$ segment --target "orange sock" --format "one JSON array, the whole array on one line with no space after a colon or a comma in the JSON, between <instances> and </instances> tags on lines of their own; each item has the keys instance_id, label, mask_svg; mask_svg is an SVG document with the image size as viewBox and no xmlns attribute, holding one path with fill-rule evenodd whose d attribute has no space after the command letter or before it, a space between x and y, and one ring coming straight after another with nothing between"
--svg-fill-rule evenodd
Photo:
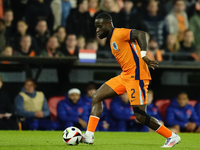
<instances>
[{"instance_id":1,"label":"orange sock","mask_svg":"<svg viewBox=\"0 0 200 150\"><path fill-rule=\"evenodd\" d=\"M171 137L173 132L171 131L163 125L161 125L157 130L156 132L165 137L166 138L167 138Z\"/></svg>"},{"instance_id":2,"label":"orange sock","mask_svg":"<svg viewBox=\"0 0 200 150\"><path fill-rule=\"evenodd\" d=\"M95 132L97 126L99 121L99 118L95 116L91 116L90 115L89 120L87 128L87 131L94 132Z\"/></svg>"}]
</instances>

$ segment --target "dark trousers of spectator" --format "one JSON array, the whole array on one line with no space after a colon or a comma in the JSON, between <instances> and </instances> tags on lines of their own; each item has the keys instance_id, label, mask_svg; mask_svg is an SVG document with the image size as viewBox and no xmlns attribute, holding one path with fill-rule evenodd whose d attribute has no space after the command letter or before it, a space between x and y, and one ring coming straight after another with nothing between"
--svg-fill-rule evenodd
<instances>
[{"instance_id":1,"label":"dark trousers of spectator","mask_svg":"<svg viewBox=\"0 0 200 150\"><path fill-rule=\"evenodd\" d=\"M17 122L14 118L8 118L10 119L2 118L4 119L0 119L0 130L19 130L19 128Z\"/></svg>"},{"instance_id":2,"label":"dark trousers of spectator","mask_svg":"<svg viewBox=\"0 0 200 150\"><path fill-rule=\"evenodd\" d=\"M53 130L57 129L57 124L46 118L37 119L33 118L27 118L25 121L25 127L26 125L27 129L32 130Z\"/></svg>"}]
</instances>

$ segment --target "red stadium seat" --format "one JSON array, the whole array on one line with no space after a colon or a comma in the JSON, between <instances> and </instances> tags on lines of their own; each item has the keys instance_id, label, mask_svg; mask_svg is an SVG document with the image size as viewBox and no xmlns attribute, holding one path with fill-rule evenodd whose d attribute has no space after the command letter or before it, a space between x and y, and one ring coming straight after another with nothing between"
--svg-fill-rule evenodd
<instances>
[{"instance_id":1,"label":"red stadium seat","mask_svg":"<svg viewBox=\"0 0 200 150\"><path fill-rule=\"evenodd\" d=\"M49 108L52 118L53 121L55 121L57 116L57 106L58 102L64 99L66 97L62 96L55 96L57 97L52 97L48 100L48 104Z\"/></svg>"},{"instance_id":2,"label":"red stadium seat","mask_svg":"<svg viewBox=\"0 0 200 150\"><path fill-rule=\"evenodd\" d=\"M106 99L104 100L107 110L110 110L110 106L112 99Z\"/></svg>"},{"instance_id":3,"label":"red stadium seat","mask_svg":"<svg viewBox=\"0 0 200 150\"><path fill-rule=\"evenodd\" d=\"M189 99L188 104L194 107L198 101L196 100L190 100Z\"/></svg>"},{"instance_id":4,"label":"red stadium seat","mask_svg":"<svg viewBox=\"0 0 200 150\"><path fill-rule=\"evenodd\" d=\"M170 104L170 100L168 99L159 99L161 100L157 100L155 103L155 104L158 108L164 121L165 121L166 111L167 108Z\"/></svg>"}]
</instances>

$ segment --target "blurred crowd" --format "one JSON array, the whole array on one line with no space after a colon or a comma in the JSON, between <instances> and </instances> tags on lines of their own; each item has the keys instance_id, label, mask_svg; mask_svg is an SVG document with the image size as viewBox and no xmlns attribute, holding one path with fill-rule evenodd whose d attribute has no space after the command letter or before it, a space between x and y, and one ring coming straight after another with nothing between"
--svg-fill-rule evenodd
<instances>
[{"instance_id":1,"label":"blurred crowd","mask_svg":"<svg viewBox=\"0 0 200 150\"><path fill-rule=\"evenodd\" d=\"M26 56L35 57L33 56L51 57L78 56L79 49L97 50L97 58L113 58L110 53L109 40L105 39L99 40L95 32L94 21L95 17L102 12L107 12L112 16L113 20L114 26L120 28L131 28L146 31L149 36L148 50L147 54L149 57L158 61L171 61L175 60L184 61L199 61L200 51L200 33L200 0L128 0L12 0L0 0L0 53L4 56Z\"/></svg>"},{"instance_id":2,"label":"blurred crowd","mask_svg":"<svg viewBox=\"0 0 200 150\"><path fill-rule=\"evenodd\" d=\"M73 88L68 91L65 96L52 97L47 101L45 94L41 91L37 91L35 81L31 79L26 80L18 95L14 98L14 103L12 103L6 91L2 90L3 82L2 78L0 76L0 130L63 130L68 127L75 126L82 130L86 130L87 125L91 110L92 104L92 95L97 89L95 82L89 82L83 92L76 88ZM157 118L161 124L164 124L176 133L181 132L193 132L200 133L200 101L195 100L193 106L189 104L189 98L187 93L182 92L178 94L167 104L162 100L164 108L155 103L153 90L148 90L148 100L147 113L153 117ZM153 132L148 127L139 123L135 117L133 110L129 102L127 94L125 92L123 95L115 97L112 99L107 99L102 103L103 107L103 111L96 131L126 131L149 132Z\"/></svg>"}]
</instances>

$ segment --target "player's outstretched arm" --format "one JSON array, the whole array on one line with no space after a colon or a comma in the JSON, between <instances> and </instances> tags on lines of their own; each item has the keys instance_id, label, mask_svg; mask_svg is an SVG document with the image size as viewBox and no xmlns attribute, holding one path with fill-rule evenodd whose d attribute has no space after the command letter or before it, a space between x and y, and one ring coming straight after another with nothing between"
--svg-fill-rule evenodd
<instances>
[{"instance_id":1,"label":"player's outstretched arm","mask_svg":"<svg viewBox=\"0 0 200 150\"><path fill-rule=\"evenodd\" d=\"M148 42L147 33L143 31L137 30L133 30L132 33L131 39L132 41L137 40L138 43L141 49L141 56L148 66L152 68L152 69L156 69L154 68L158 67L158 62L154 60L151 60L147 55L146 57L146 53L148 46Z\"/></svg>"}]
</instances>

